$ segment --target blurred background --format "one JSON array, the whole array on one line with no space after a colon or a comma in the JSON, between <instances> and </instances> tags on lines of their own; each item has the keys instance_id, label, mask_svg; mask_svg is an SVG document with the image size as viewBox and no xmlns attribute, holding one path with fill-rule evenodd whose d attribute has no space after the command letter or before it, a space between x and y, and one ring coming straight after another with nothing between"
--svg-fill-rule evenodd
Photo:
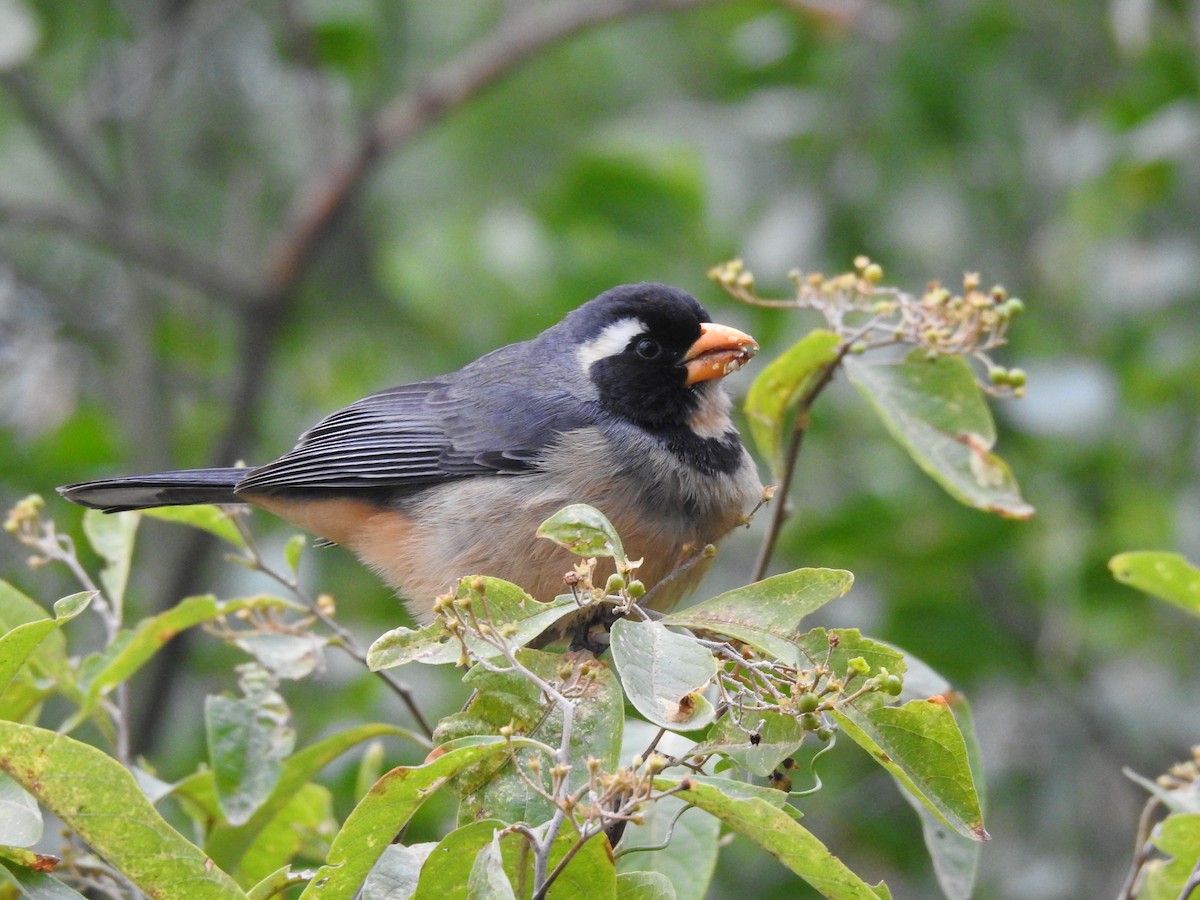
<instances>
[{"instance_id":1,"label":"blurred background","mask_svg":"<svg viewBox=\"0 0 1200 900\"><path fill-rule=\"evenodd\" d=\"M956 287L970 270L1027 303L998 362L1029 371L1028 398L999 406L1000 444L1038 515L1024 524L959 507L915 467L843 382L822 396L799 464L790 521L772 570L808 565L852 569L857 587L821 615L820 624L857 627L914 653L945 674L972 701L987 774L989 843L983 849L978 898L1115 897L1131 857L1143 792L1122 775L1123 766L1153 777L1200 742L1200 631L1195 620L1114 583L1104 563L1119 550L1166 548L1200 561L1200 7L1198 2L994 0L756 2L457 0L0 0L0 502L114 472L273 459L320 416L377 388L450 370L503 343L533 335L597 292L620 282L661 279L693 291L720 319L755 334L766 362L818 323L795 313L740 308L705 279L708 267L738 254L757 273L761 292L786 295L788 270L843 271L860 252L884 264L886 282L919 292L931 278ZM827 788L805 802L806 824L865 879L886 879L897 898L938 895L915 817L884 773L849 746L821 770ZM203 694L233 687L231 651L200 635L173 644L168 666L142 674L137 742L167 779L189 772L203 755ZM184 528L144 522L131 603L141 616L192 593L266 590ZM369 719L411 720L377 682L332 652L324 675L286 688L303 746L327 731ZM339 549L306 552L304 583L337 598L341 619L366 641L405 618L390 593ZM782 868L736 841L723 855L712 896L809 897ZM26 570L21 547L0 542L0 575L47 603L73 588L57 573ZM766 517L727 542L707 592L746 581ZM462 702L456 672L402 671L435 717ZM277 554L289 533L263 515L253 525ZM331 773L345 814L354 761ZM80 512L54 497L48 512L76 530ZM436 832L453 809L443 805L416 828ZM388 763L412 763L420 751L394 745ZM743 394L758 364L729 382Z\"/></svg>"}]
</instances>

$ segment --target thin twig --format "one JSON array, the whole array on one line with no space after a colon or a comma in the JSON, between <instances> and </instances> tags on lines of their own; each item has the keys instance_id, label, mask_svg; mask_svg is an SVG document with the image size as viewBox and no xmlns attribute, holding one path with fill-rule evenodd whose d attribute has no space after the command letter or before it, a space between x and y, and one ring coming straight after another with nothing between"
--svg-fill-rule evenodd
<instances>
[{"instance_id":1,"label":"thin twig","mask_svg":"<svg viewBox=\"0 0 1200 900\"><path fill-rule=\"evenodd\" d=\"M809 424L809 413L812 403L832 380L852 344L844 340L834 360L827 364L796 405L792 431L779 484L775 495L776 499L767 533L760 548L751 580L758 581L764 577L787 515L787 498L806 430Z\"/></svg>"},{"instance_id":2,"label":"thin twig","mask_svg":"<svg viewBox=\"0 0 1200 900\"><path fill-rule=\"evenodd\" d=\"M1188 900L1200 885L1200 859L1198 859L1180 893L1178 900Z\"/></svg>"},{"instance_id":3,"label":"thin twig","mask_svg":"<svg viewBox=\"0 0 1200 900\"><path fill-rule=\"evenodd\" d=\"M664 850L668 847L673 837L674 829L684 813L693 808L692 804L685 803L674 816L669 824L664 837L660 843L625 847L613 853L615 858L633 853Z\"/></svg>"},{"instance_id":4,"label":"thin twig","mask_svg":"<svg viewBox=\"0 0 1200 900\"><path fill-rule=\"evenodd\" d=\"M1135 897L1137 879L1151 852L1150 835L1155 815L1162 804L1158 797L1152 796L1147 799L1139 818L1134 855L1125 882L1117 900L1131 900Z\"/></svg>"},{"instance_id":5,"label":"thin twig","mask_svg":"<svg viewBox=\"0 0 1200 900\"><path fill-rule=\"evenodd\" d=\"M660 727L655 736L641 755L643 759L647 759L656 749L661 740L668 731L664 728Z\"/></svg>"},{"instance_id":6,"label":"thin twig","mask_svg":"<svg viewBox=\"0 0 1200 900\"><path fill-rule=\"evenodd\" d=\"M231 515L230 519L238 530L251 554L249 560L257 570L286 588L304 604L311 613L337 637L337 646L366 666L367 655L350 632L343 627L324 610L319 602L304 590L297 580L282 573L270 566L261 555L252 533L239 515ZM431 737L434 730L421 711L410 688L385 669L375 672L406 706L426 736Z\"/></svg>"},{"instance_id":7,"label":"thin twig","mask_svg":"<svg viewBox=\"0 0 1200 900\"><path fill-rule=\"evenodd\" d=\"M91 607L103 623L108 646L118 639L122 625L122 607L114 598L110 598L92 578L78 558L73 540L68 535L60 534L52 520L42 519L39 513L40 500L19 504L10 513L10 524L19 542L40 554L40 563L55 562L65 565L82 588L91 594ZM132 763L127 683L123 682L116 686L113 700L104 702L101 706L109 715L113 728L112 738L115 758L127 767Z\"/></svg>"},{"instance_id":8,"label":"thin twig","mask_svg":"<svg viewBox=\"0 0 1200 900\"><path fill-rule=\"evenodd\" d=\"M587 842L603 831L602 827L585 829L578 839L567 851L552 871L544 877L540 887L534 893L531 900L544 900L551 886L574 857Z\"/></svg>"}]
</instances>

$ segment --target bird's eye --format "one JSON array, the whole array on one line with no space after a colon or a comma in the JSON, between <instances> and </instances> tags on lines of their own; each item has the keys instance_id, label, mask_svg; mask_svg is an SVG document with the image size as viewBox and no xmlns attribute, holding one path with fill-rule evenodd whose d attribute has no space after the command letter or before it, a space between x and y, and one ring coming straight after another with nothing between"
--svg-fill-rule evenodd
<instances>
[{"instance_id":1,"label":"bird's eye","mask_svg":"<svg viewBox=\"0 0 1200 900\"><path fill-rule=\"evenodd\" d=\"M644 359L655 359L661 352L661 346L657 341L650 338L642 338L637 342L635 350L638 355Z\"/></svg>"}]
</instances>

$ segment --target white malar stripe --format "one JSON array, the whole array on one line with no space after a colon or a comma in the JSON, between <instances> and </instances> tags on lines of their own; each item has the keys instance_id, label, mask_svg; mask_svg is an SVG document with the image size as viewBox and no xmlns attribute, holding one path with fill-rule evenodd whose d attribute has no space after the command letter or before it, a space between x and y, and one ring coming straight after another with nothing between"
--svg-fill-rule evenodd
<instances>
[{"instance_id":1,"label":"white malar stripe","mask_svg":"<svg viewBox=\"0 0 1200 900\"><path fill-rule=\"evenodd\" d=\"M626 318L613 323L602 330L598 336L581 346L577 352L577 357L585 374L589 374L593 364L602 359L618 354L626 348L633 337L647 332L648 328L640 319Z\"/></svg>"}]
</instances>

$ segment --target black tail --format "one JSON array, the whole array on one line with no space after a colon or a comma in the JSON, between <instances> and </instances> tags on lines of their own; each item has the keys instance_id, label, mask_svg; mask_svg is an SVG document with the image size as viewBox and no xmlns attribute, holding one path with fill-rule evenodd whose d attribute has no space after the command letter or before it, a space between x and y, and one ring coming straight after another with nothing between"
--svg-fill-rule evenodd
<instances>
[{"instance_id":1,"label":"black tail","mask_svg":"<svg viewBox=\"0 0 1200 900\"><path fill-rule=\"evenodd\" d=\"M59 494L77 504L110 512L166 506L204 504L227 504L244 502L236 496L235 487L250 470L246 468L212 468L118 477L58 487Z\"/></svg>"}]
</instances>

